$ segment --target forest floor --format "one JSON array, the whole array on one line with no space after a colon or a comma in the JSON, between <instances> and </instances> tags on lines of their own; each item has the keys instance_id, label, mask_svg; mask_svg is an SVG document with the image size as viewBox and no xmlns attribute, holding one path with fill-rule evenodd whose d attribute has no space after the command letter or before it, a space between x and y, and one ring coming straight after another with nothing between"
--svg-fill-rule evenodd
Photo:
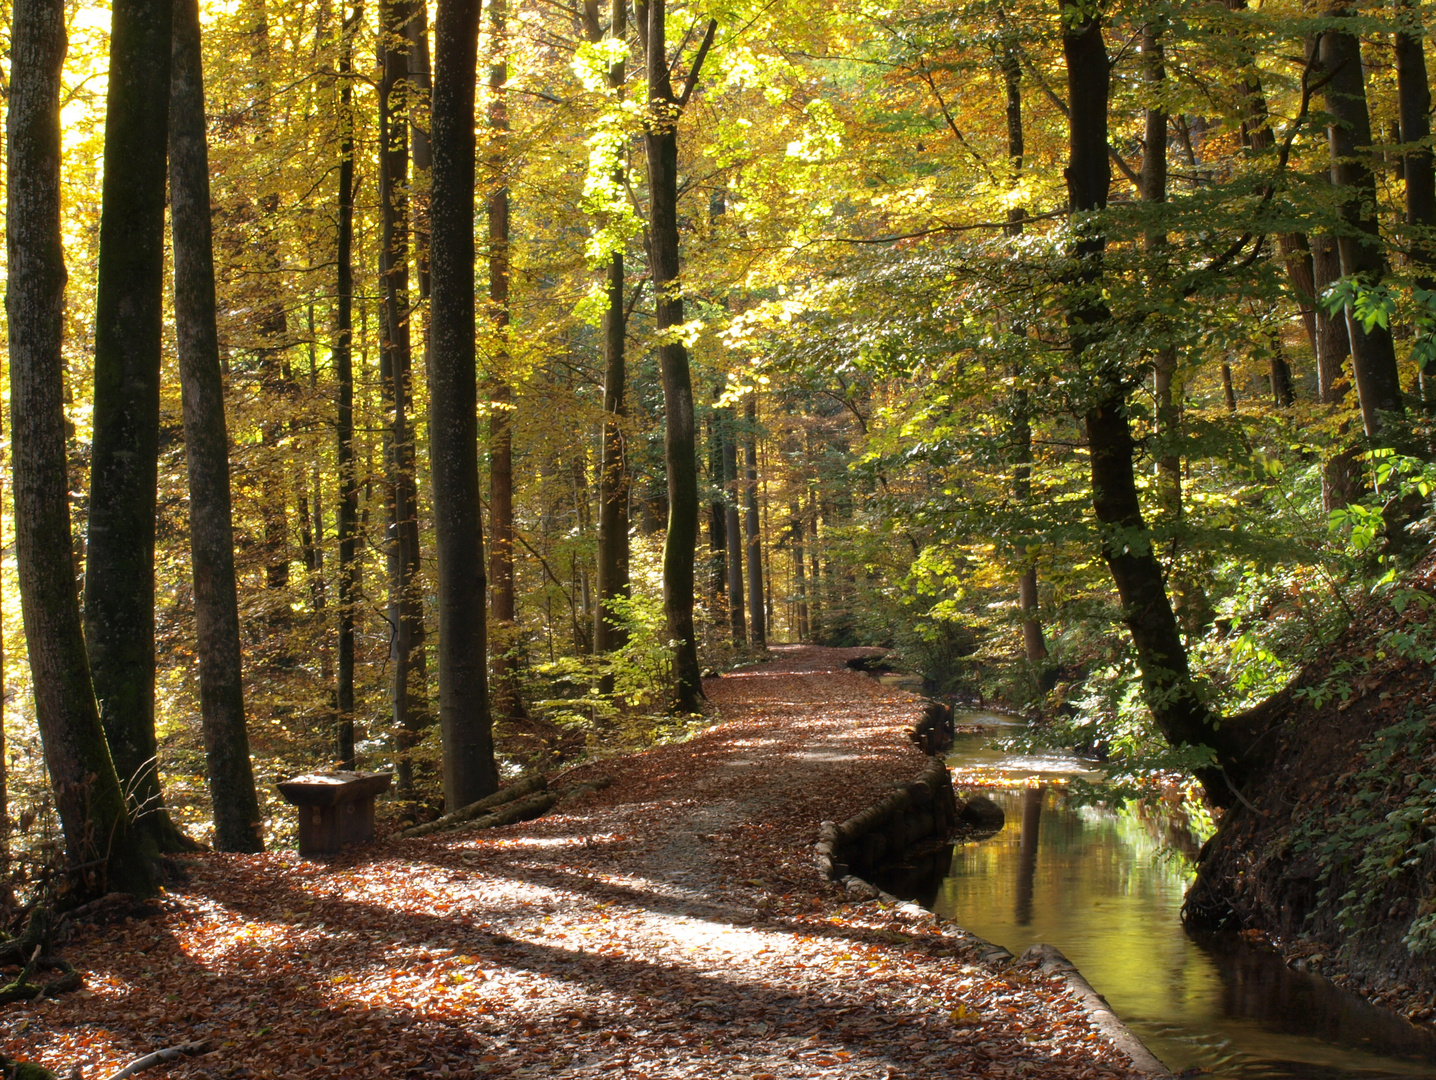
<instances>
[{"instance_id":1,"label":"forest floor","mask_svg":"<svg viewBox=\"0 0 1436 1080\"><path fill-rule=\"evenodd\" d=\"M149 915L78 927L61 952L87 974L84 989L52 1000L8 1005L0 1015L4 1053L96 1080L156 1048L207 1039L212 1050L146 1075L177 1077L693 1077L758 1080L960 1077L1126 1078L1127 1059L1104 1042L1061 982L1020 966L988 966L931 920L877 901L859 903L817 873L810 848L821 819L842 820L918 773L924 760L902 737L919 710L918 698L843 669L844 660L863 651L791 646L773 649L775 659L706 683L720 720L689 739L569 774L613 774L614 785L567 812L492 831L385 840L329 864L301 861L294 852L198 856Z\"/></svg>"}]
</instances>

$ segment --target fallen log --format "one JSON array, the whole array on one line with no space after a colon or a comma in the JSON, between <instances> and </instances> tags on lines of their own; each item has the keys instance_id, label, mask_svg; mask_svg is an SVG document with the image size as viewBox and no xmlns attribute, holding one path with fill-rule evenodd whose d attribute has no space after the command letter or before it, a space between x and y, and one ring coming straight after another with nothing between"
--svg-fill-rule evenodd
<instances>
[{"instance_id":1,"label":"fallen log","mask_svg":"<svg viewBox=\"0 0 1436 1080\"><path fill-rule=\"evenodd\" d=\"M124 1080L156 1066L178 1060L183 1057L204 1052L210 1047L206 1041L196 1041L162 1049L140 1057L108 1076L105 1080Z\"/></svg>"},{"instance_id":2,"label":"fallen log","mask_svg":"<svg viewBox=\"0 0 1436 1080\"><path fill-rule=\"evenodd\" d=\"M450 827L450 831L465 832L487 829L532 819L540 816L552 806L559 801L560 795L556 792L545 791L524 799L512 802L491 813L467 822L460 822Z\"/></svg>"},{"instance_id":3,"label":"fallen log","mask_svg":"<svg viewBox=\"0 0 1436 1080\"><path fill-rule=\"evenodd\" d=\"M460 808L433 821L414 826L401 832L401 838L413 838L452 828L478 817L496 807L546 789L548 779L542 774L536 774L517 781L484 798Z\"/></svg>"},{"instance_id":4,"label":"fallen log","mask_svg":"<svg viewBox=\"0 0 1436 1080\"><path fill-rule=\"evenodd\" d=\"M557 806L565 806L589 794L606 788L612 784L615 779L611 776L605 775L578 784L561 792Z\"/></svg>"}]
</instances>

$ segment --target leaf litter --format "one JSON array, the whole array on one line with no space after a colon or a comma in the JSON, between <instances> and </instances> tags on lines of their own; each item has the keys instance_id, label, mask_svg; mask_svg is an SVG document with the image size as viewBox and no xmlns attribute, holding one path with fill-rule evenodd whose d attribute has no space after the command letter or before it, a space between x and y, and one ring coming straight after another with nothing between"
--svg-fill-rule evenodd
<instances>
[{"instance_id":1,"label":"leaf litter","mask_svg":"<svg viewBox=\"0 0 1436 1080\"><path fill-rule=\"evenodd\" d=\"M59 998L11 1005L0 1018L5 1053L94 1080L161 1046L206 1039L214 1049L164 1068L174 1078L469 1077L718 1077L753 1080L957 1077L1113 1080L1134 1076L1125 1057L1104 1041L1061 981L1021 967L988 965L933 920L875 901L859 903L816 873L810 848L820 819L843 820L919 770L924 759L901 735L917 710L914 696L842 668L859 650L775 647L773 660L706 683L722 720L688 740L574 772L612 773L615 784L565 813L483 833L382 840L329 863L302 862L294 852L200 855L187 860L188 879L165 896L152 917L79 927L64 949L86 976L84 989Z\"/></svg>"}]
</instances>

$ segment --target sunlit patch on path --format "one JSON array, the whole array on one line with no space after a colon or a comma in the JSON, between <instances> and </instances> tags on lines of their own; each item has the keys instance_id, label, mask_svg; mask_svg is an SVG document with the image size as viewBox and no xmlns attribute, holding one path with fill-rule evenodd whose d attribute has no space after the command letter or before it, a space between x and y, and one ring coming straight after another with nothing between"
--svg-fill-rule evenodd
<instances>
[{"instance_id":1,"label":"sunlit patch on path","mask_svg":"<svg viewBox=\"0 0 1436 1080\"><path fill-rule=\"evenodd\" d=\"M818 879L809 850L819 819L846 817L920 769L923 758L901 738L917 707L912 696L841 668L854 650L785 647L774 662L707 683L724 720L688 742L602 765L617 782L574 812L482 834L383 842L329 866L302 863L291 853L195 858L190 880L166 899L164 917L87 930L66 950L90 975L81 994L6 1011L6 1051L100 1076L153 1047L207 1037L217 1051L169 1067L170 1077L721 1077L725 1078L1126 1077L1123 1062L1096 1038L1081 1009L1054 983L1029 973L989 969L923 921L904 921L881 904L848 905L840 889Z\"/></svg>"}]
</instances>

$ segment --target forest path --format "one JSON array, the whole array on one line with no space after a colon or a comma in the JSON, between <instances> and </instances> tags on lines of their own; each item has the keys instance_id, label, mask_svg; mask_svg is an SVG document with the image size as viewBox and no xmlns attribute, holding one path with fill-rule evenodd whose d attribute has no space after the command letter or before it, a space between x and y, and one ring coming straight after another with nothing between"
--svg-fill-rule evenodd
<instances>
[{"instance_id":1,"label":"forest path","mask_svg":"<svg viewBox=\"0 0 1436 1080\"><path fill-rule=\"evenodd\" d=\"M612 773L614 786L568 813L489 832L386 841L329 865L301 862L293 853L200 856L154 918L82 929L64 951L89 974L85 991L41 1004L10 1006L5 1052L98 1076L155 1047L208 1037L219 1050L169 1068L170 1077L692 1077L761 1080L1040 1076L1046 1078L1126 1077L1125 1059L1105 1045L1061 984L1025 969L988 967L932 924L877 903L852 904L840 888L819 878L810 850L820 818L841 819L881 797L889 783L915 776L924 760L901 736L919 709L919 699L842 668L855 651L792 646L774 648L775 659L707 682L722 720L689 739L569 774Z\"/></svg>"}]
</instances>

